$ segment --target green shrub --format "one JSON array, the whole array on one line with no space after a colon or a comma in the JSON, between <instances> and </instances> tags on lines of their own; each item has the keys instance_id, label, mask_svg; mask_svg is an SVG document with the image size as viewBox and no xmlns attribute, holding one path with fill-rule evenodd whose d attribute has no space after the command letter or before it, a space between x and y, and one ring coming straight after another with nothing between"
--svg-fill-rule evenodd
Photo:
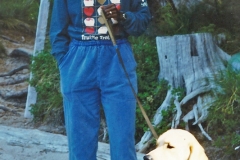
<instances>
[{"instance_id":1,"label":"green shrub","mask_svg":"<svg viewBox=\"0 0 240 160\"><path fill-rule=\"evenodd\" d=\"M1 1L0 10L0 28L9 29L16 29L24 31L33 32L34 32L35 28L32 26L35 26L37 21L38 14L39 2L35 0L22 0L17 2L17 4L15 0L3 0Z\"/></svg>"},{"instance_id":2,"label":"green shrub","mask_svg":"<svg viewBox=\"0 0 240 160\"><path fill-rule=\"evenodd\" d=\"M33 114L36 121L51 121L55 123L59 122L61 123L63 122L63 118L62 113L63 115L62 102L62 97L60 91L60 82L59 71L56 63L53 57L49 52L50 51L41 51L37 56L33 57L33 62L31 66L31 70L33 74L33 78L31 79L30 84L35 87L38 94L37 100L36 104L32 106L31 113Z\"/></svg>"},{"instance_id":3,"label":"green shrub","mask_svg":"<svg viewBox=\"0 0 240 160\"><path fill-rule=\"evenodd\" d=\"M209 109L209 115L207 120L208 126L208 131L212 137L216 137L214 140L214 145L222 149L223 153L233 156L239 153L234 150L235 147L240 145L240 116L239 118L240 110L240 73L233 72L230 68L215 77L214 81L216 85L216 89L214 91L215 96L216 94L216 99L212 106Z\"/></svg>"},{"instance_id":4,"label":"green shrub","mask_svg":"<svg viewBox=\"0 0 240 160\"><path fill-rule=\"evenodd\" d=\"M221 44L221 48L227 52L227 53L232 54L240 51L239 43L240 39L239 35L240 33L240 26L239 16L240 12L239 9L240 3L233 0L205 0L190 8L188 8L182 4L176 12L173 8L168 2L166 6L160 6L158 1L150 2L155 4L151 5L152 9L152 13L154 17L152 21L150 29L148 32L149 35L156 36L166 36L180 34L187 34L204 32L208 32L214 35L220 34L224 34L226 37L226 42Z\"/></svg>"},{"instance_id":5,"label":"green shrub","mask_svg":"<svg viewBox=\"0 0 240 160\"><path fill-rule=\"evenodd\" d=\"M39 1L33 0L19 0L17 4L15 0L3 0L1 1L0 10L0 19L12 19L12 18L20 20L26 22L30 24L34 24L35 26L38 17Z\"/></svg>"},{"instance_id":6,"label":"green shrub","mask_svg":"<svg viewBox=\"0 0 240 160\"><path fill-rule=\"evenodd\" d=\"M159 106L160 106L166 95L167 91L167 82L163 80L159 81L158 77L159 71L159 65L158 54L157 52L155 38L148 37L145 35L138 37L130 37L130 39L137 64L138 87L138 96L150 120L154 117L155 112ZM148 127L144 118L139 107L138 109L137 107L136 134L137 139L141 137Z\"/></svg>"}]
</instances>

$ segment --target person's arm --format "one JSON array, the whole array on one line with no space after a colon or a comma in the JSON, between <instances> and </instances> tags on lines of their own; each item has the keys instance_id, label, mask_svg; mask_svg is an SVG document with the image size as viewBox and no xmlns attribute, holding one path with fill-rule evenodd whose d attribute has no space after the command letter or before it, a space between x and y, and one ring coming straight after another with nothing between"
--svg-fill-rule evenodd
<instances>
[{"instance_id":1,"label":"person's arm","mask_svg":"<svg viewBox=\"0 0 240 160\"><path fill-rule=\"evenodd\" d=\"M107 19L112 18L117 19L124 28L125 32L126 32L130 35L137 36L141 35L142 33L146 31L148 25L151 18L150 12L146 0L125 0L127 1L121 0L123 1L121 4L121 9L119 9L123 12L120 12L118 7L117 6L113 4L109 4L109 5L103 7L103 10Z\"/></svg>"},{"instance_id":2,"label":"person's arm","mask_svg":"<svg viewBox=\"0 0 240 160\"><path fill-rule=\"evenodd\" d=\"M54 0L54 4L53 6L51 22L50 27L50 40L52 48L52 50L51 54L54 56L58 63L62 60L61 59L68 50L69 49L69 45L70 39L67 31L69 23L69 18L67 8L66 0Z\"/></svg>"},{"instance_id":3,"label":"person's arm","mask_svg":"<svg viewBox=\"0 0 240 160\"><path fill-rule=\"evenodd\" d=\"M145 32L149 23L151 19L151 16L150 11L147 4L147 0L134 0L135 4L138 4L134 6L133 5L130 11L126 11L124 14L126 19L121 21L121 23L124 27L125 30L129 35L138 36Z\"/></svg>"}]
</instances>

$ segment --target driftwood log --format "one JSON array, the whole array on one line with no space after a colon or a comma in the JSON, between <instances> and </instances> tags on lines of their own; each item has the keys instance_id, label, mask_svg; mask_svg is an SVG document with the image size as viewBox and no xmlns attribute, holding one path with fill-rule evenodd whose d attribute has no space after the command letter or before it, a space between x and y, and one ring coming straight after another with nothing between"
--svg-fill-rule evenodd
<instances>
[{"instance_id":1,"label":"driftwood log","mask_svg":"<svg viewBox=\"0 0 240 160\"><path fill-rule=\"evenodd\" d=\"M45 160L68 160L68 146L67 137L63 135L46 132L35 129L29 129L17 128L0 125L0 149L2 146L1 155L1 159L5 159L5 157L12 157L6 159L16 159L16 155L19 156L17 159L31 159L34 157L39 157L35 159L44 159L45 155L55 153L56 158L54 156ZM110 153L110 148L109 144L99 142L98 145L97 156L97 160L111 160ZM137 152L137 160L143 160L144 154ZM59 154L62 156L57 156Z\"/></svg>"},{"instance_id":2,"label":"driftwood log","mask_svg":"<svg viewBox=\"0 0 240 160\"><path fill-rule=\"evenodd\" d=\"M208 114L208 109L213 99L209 92L214 86L211 80L216 73L226 68L225 63L231 57L216 45L215 40L211 34L205 33L200 34L178 35L173 36L159 37L156 38L158 52L160 65L160 70L159 79L165 79L168 83L171 86L166 95L165 99L161 105L157 110L152 123L156 127L162 120L162 111L169 108L171 99L174 99L174 103L176 110L171 128L176 128L182 119L186 124L186 129L188 129L188 122L192 119L196 121L192 125L198 125L202 133L207 139L212 140L210 136L205 132L201 124L206 118ZM152 138L151 132L147 130L136 147L138 151L143 152L147 149L149 142ZM171 93L174 88L183 88L185 91L185 97L182 99ZM183 116L182 107L191 100L195 100L191 110Z\"/></svg>"},{"instance_id":3,"label":"driftwood log","mask_svg":"<svg viewBox=\"0 0 240 160\"><path fill-rule=\"evenodd\" d=\"M0 77L11 76L18 72L23 70L24 69L29 69L29 65L25 65L21 66L10 71L6 73L0 73Z\"/></svg>"}]
</instances>

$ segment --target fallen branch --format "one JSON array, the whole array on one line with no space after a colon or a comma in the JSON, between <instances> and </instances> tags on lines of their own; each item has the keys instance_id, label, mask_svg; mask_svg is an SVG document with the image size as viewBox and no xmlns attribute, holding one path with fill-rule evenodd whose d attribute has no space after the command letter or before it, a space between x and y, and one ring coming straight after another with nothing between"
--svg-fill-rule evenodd
<instances>
[{"instance_id":1,"label":"fallen branch","mask_svg":"<svg viewBox=\"0 0 240 160\"><path fill-rule=\"evenodd\" d=\"M9 41L15 43L20 44L20 42L12 39L11 38L4 35L0 35L1 38Z\"/></svg>"},{"instance_id":2,"label":"fallen branch","mask_svg":"<svg viewBox=\"0 0 240 160\"><path fill-rule=\"evenodd\" d=\"M201 94L208 92L212 89L210 86L203 86L205 87L201 87L190 93L186 96L184 97L180 103L180 105L184 105L185 104L190 100L195 97Z\"/></svg>"},{"instance_id":3,"label":"fallen branch","mask_svg":"<svg viewBox=\"0 0 240 160\"><path fill-rule=\"evenodd\" d=\"M176 97L174 101L174 104L176 108L177 113L176 114L172 122L172 127L170 128L177 128L177 126L178 126L180 122L180 118L182 114L181 106L179 102L178 97Z\"/></svg>"},{"instance_id":4,"label":"fallen branch","mask_svg":"<svg viewBox=\"0 0 240 160\"><path fill-rule=\"evenodd\" d=\"M17 79L12 79L5 81L1 82L0 85L0 86L9 85L17 84L27 81L29 79L29 75L28 75L21 77L16 80Z\"/></svg>"},{"instance_id":5,"label":"fallen branch","mask_svg":"<svg viewBox=\"0 0 240 160\"><path fill-rule=\"evenodd\" d=\"M24 90L16 91L9 92L5 94L4 94L0 92L0 96L4 99L18 98L21 97L27 96L27 94L28 90L26 89L22 89Z\"/></svg>"},{"instance_id":6,"label":"fallen branch","mask_svg":"<svg viewBox=\"0 0 240 160\"><path fill-rule=\"evenodd\" d=\"M16 108L25 108L25 101L23 102L16 102L12 101L14 102L10 101L5 101L5 105L10 106L12 106Z\"/></svg>"},{"instance_id":7,"label":"fallen branch","mask_svg":"<svg viewBox=\"0 0 240 160\"><path fill-rule=\"evenodd\" d=\"M6 73L0 74L0 77L11 76L19 71L23 70L24 69L29 69L29 65L24 65L22 66L21 66Z\"/></svg>"},{"instance_id":8,"label":"fallen branch","mask_svg":"<svg viewBox=\"0 0 240 160\"><path fill-rule=\"evenodd\" d=\"M1 109L6 112L11 112L15 114L19 115L19 113L17 111L7 107L3 106L0 105L0 109Z\"/></svg>"},{"instance_id":9,"label":"fallen branch","mask_svg":"<svg viewBox=\"0 0 240 160\"><path fill-rule=\"evenodd\" d=\"M102 136L102 142L107 142L108 138L107 140L108 136L107 138L108 132L106 122L104 118L101 118L101 124L103 132L103 134L99 136Z\"/></svg>"}]
</instances>

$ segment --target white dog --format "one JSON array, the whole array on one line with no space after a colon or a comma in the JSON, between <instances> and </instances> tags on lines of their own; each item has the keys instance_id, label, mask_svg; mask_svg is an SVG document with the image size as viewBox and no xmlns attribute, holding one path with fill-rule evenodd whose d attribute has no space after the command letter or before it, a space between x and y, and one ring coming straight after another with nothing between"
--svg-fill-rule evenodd
<instances>
[{"instance_id":1,"label":"white dog","mask_svg":"<svg viewBox=\"0 0 240 160\"><path fill-rule=\"evenodd\" d=\"M208 160L208 158L205 153L204 149L196 139L191 133L185 130L179 129L170 129L164 133L158 138L157 143L157 148L146 155L144 156L144 160Z\"/></svg>"}]
</instances>

